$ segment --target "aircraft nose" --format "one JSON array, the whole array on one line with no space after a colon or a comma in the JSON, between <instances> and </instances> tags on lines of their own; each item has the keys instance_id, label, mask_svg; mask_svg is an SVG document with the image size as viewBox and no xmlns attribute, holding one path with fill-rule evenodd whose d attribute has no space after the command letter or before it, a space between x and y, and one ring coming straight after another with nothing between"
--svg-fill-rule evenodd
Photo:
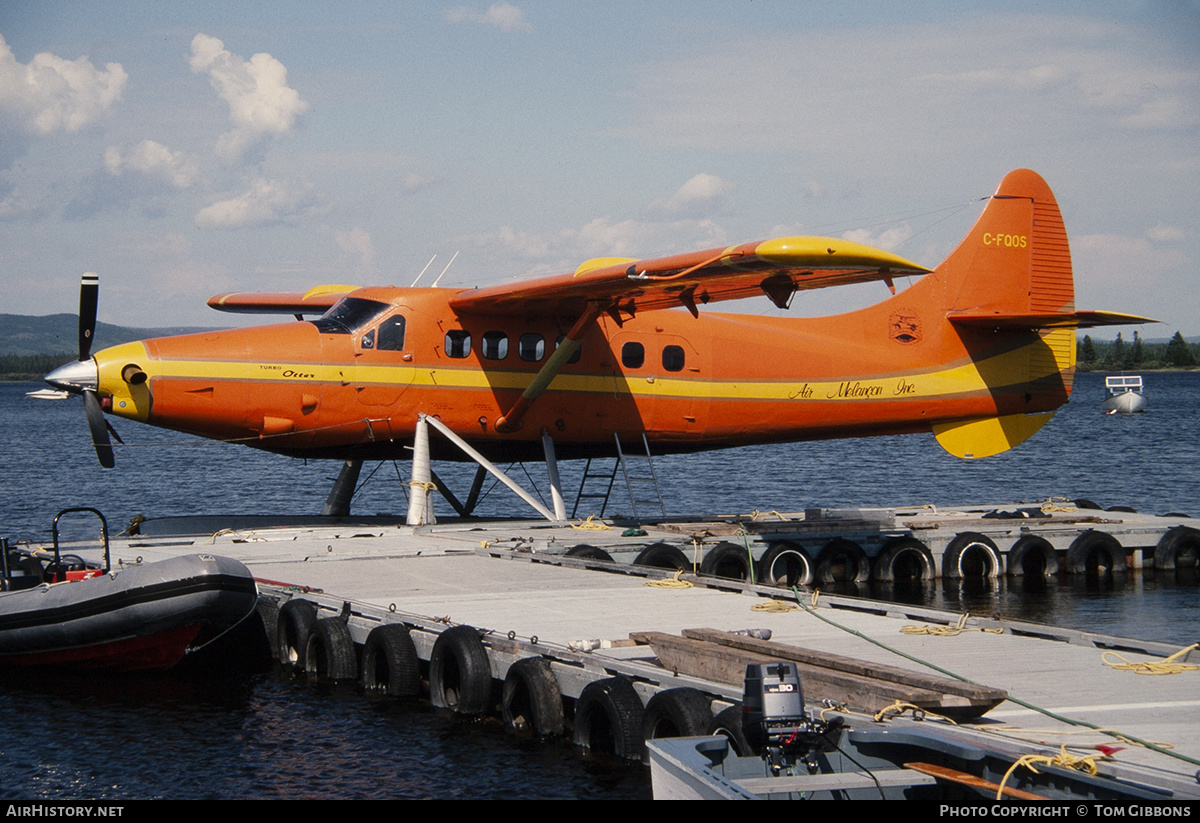
<instances>
[{"instance_id":1,"label":"aircraft nose","mask_svg":"<svg viewBox=\"0 0 1200 823\"><path fill-rule=\"evenodd\" d=\"M79 393L86 390L97 391L99 382L98 369L95 359L73 361L54 370L43 378L45 382L59 389L75 393Z\"/></svg>"}]
</instances>

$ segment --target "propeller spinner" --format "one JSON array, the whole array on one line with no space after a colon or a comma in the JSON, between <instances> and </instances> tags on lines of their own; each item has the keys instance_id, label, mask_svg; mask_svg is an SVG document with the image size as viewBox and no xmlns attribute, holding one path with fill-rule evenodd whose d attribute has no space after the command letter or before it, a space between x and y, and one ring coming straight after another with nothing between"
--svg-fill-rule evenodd
<instances>
[{"instance_id":1,"label":"propeller spinner","mask_svg":"<svg viewBox=\"0 0 1200 823\"><path fill-rule=\"evenodd\" d=\"M90 433L100 464L107 469L115 465L112 445L109 436L111 429L103 414L98 395L99 378L97 365L90 354L94 336L97 314L99 284L97 273L89 272L82 276L80 291L79 324L79 360L60 367L44 377L45 382L59 389L82 395Z\"/></svg>"}]
</instances>

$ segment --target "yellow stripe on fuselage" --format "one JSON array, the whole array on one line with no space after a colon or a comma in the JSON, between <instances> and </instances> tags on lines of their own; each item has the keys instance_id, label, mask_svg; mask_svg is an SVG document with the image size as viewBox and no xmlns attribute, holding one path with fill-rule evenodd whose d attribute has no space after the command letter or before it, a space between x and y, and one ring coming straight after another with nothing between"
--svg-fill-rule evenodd
<instances>
[{"instance_id":1,"label":"yellow stripe on fuselage","mask_svg":"<svg viewBox=\"0 0 1200 823\"><path fill-rule=\"evenodd\" d=\"M984 359L930 369L806 381L798 379L754 380L682 378L668 374L612 373L559 373L551 384L550 391L578 394L767 401L852 401L919 400L980 395L1058 373L1030 374L1029 346L1022 346ZM466 366L457 367L208 360L190 359L146 360L141 344L130 344L106 351L101 389L116 396L129 394L119 374L119 353L131 357L139 352L152 381L166 379L227 381L309 385L404 386L460 390L523 391L534 377L532 372ZM1060 370L1070 367L1069 354L1045 359ZM117 414L144 419L144 409L128 410L113 406ZM1059 343L1051 338L1071 331L1045 333L1045 344ZM1063 346L1049 346L1058 355Z\"/></svg>"}]
</instances>

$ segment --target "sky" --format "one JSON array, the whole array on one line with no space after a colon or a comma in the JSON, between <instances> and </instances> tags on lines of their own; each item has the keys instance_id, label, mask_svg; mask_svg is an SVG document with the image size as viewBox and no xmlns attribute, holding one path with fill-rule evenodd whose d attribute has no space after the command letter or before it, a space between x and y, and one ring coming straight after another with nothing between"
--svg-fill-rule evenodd
<instances>
[{"instance_id":1,"label":"sky","mask_svg":"<svg viewBox=\"0 0 1200 823\"><path fill-rule=\"evenodd\" d=\"M101 274L100 320L139 327L236 325L246 320L207 309L206 298L225 291L302 291L319 284L410 285L434 255L421 283L465 288L569 271L596 256L649 257L797 233L842 237L877 245L931 267L953 249L1005 172L1024 166L1042 173L1058 196L1073 251L1078 308L1129 312L1165 321L1139 330L1148 338L1200 332L1200 2L813 3L766 0L433 2L281 3L1 0L0 5L0 280L6 313L42 315L77 311L80 273ZM884 298L884 286L870 284L798 296L793 314L830 314Z\"/></svg>"}]
</instances>

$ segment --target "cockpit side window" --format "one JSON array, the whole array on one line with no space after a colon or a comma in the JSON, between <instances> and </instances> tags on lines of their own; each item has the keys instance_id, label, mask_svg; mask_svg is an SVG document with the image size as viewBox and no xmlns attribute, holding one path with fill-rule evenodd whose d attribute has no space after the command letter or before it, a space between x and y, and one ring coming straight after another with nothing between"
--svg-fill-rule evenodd
<instances>
[{"instance_id":1,"label":"cockpit side window","mask_svg":"<svg viewBox=\"0 0 1200 823\"><path fill-rule=\"evenodd\" d=\"M391 308L389 304L361 298L346 297L341 300L320 318L311 321L322 333L339 334L350 334L360 329Z\"/></svg>"},{"instance_id":2,"label":"cockpit side window","mask_svg":"<svg viewBox=\"0 0 1200 823\"><path fill-rule=\"evenodd\" d=\"M405 316L396 313L384 320L379 326L377 348L386 351L403 351L405 341Z\"/></svg>"}]
</instances>

